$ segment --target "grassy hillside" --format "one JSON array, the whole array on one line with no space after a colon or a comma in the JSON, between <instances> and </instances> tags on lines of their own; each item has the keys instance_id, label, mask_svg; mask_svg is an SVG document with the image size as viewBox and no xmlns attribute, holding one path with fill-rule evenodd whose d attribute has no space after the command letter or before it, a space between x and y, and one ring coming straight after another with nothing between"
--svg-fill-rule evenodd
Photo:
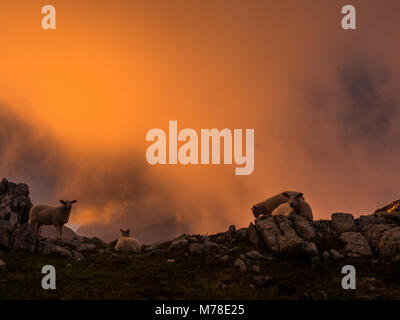
<instances>
[{"instance_id":1,"label":"grassy hillside","mask_svg":"<svg viewBox=\"0 0 400 320\"><path fill-rule=\"evenodd\" d=\"M249 250L244 244L225 262L221 262L211 255L203 256L196 256L166 252L158 256L150 256L146 253L134 254L117 254L113 252L86 254L84 261L79 262L71 259L43 256L22 252L2 252L1 259L7 263L6 269L0 271L0 299L378 299L383 298L400 299L400 279L397 274L400 267L398 262L386 262L368 259L329 261L318 259L275 261L258 260L253 263L261 267L258 273L253 270L252 265L248 265L248 271L242 272L232 266L236 256ZM57 272L57 290L44 291L41 287L41 267L47 264L54 265ZM341 268L346 264L355 265L357 272L357 290L343 290L341 286ZM264 283L255 280L255 276L264 277L266 274L269 279ZM169 263L167 259L176 259Z\"/></svg>"}]
</instances>

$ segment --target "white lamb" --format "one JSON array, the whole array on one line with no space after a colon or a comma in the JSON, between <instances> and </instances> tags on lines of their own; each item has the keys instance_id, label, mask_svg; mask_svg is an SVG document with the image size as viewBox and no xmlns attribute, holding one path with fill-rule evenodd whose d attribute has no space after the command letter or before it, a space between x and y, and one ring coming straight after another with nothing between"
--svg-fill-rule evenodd
<instances>
[{"instance_id":1,"label":"white lamb","mask_svg":"<svg viewBox=\"0 0 400 320\"><path fill-rule=\"evenodd\" d=\"M36 205L32 207L30 211L28 223L33 225L35 229L38 236L40 236L40 225L54 225L57 230L57 234L58 238L62 238L62 228L69 220L70 215L73 204L77 202L76 200L69 201L67 200L60 200L61 205L57 206L41 205Z\"/></svg>"},{"instance_id":2,"label":"white lamb","mask_svg":"<svg viewBox=\"0 0 400 320\"><path fill-rule=\"evenodd\" d=\"M140 252L141 250L141 246L140 242L136 239L132 237L130 237L130 230L128 229L125 231L121 229L120 230L122 234L122 235L119 239L115 247L116 252L117 251L126 252Z\"/></svg>"},{"instance_id":3,"label":"white lamb","mask_svg":"<svg viewBox=\"0 0 400 320\"><path fill-rule=\"evenodd\" d=\"M313 215L311 207L309 205L304 199L301 193L297 195L291 195L288 200L288 202L280 204L280 205L273 210L272 215L284 215L288 217L290 217L292 213L296 213L311 221L313 220Z\"/></svg>"},{"instance_id":4,"label":"white lamb","mask_svg":"<svg viewBox=\"0 0 400 320\"><path fill-rule=\"evenodd\" d=\"M251 208L253 215L257 218L261 215L270 215L276 207L277 208L281 203L286 203L290 201L291 197L298 197L304 200L303 194L295 191L285 191L269 198L262 202L258 203Z\"/></svg>"}]
</instances>

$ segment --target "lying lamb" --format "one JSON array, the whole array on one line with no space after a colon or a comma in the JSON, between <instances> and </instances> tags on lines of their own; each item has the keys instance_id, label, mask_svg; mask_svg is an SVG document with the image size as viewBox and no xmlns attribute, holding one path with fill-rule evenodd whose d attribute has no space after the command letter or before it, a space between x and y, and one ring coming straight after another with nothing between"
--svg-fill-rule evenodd
<instances>
[{"instance_id":1,"label":"lying lamb","mask_svg":"<svg viewBox=\"0 0 400 320\"><path fill-rule=\"evenodd\" d=\"M297 196L303 200L304 200L303 194L293 191L285 191L269 198L264 201L257 204L252 207L251 209L255 218L257 218L261 215L268 215L272 214L273 210L283 203L287 203L292 196L297 197Z\"/></svg>"},{"instance_id":2,"label":"lying lamb","mask_svg":"<svg viewBox=\"0 0 400 320\"><path fill-rule=\"evenodd\" d=\"M69 200L60 200L61 205L57 206L41 205L36 205L32 207L30 211L28 223L33 225L35 229L38 236L40 236L40 225L54 225L57 230L57 234L58 238L62 238L62 228L69 220L70 215L73 204L77 202L77 200L67 201Z\"/></svg>"},{"instance_id":3,"label":"lying lamb","mask_svg":"<svg viewBox=\"0 0 400 320\"><path fill-rule=\"evenodd\" d=\"M311 208L308 203L304 200L303 196L300 192L297 196L292 194L289 198L288 202L280 204L280 205L273 210L272 215L272 216L279 215L284 215L288 217L290 217L292 213L296 213L311 221L313 220L313 214Z\"/></svg>"},{"instance_id":4,"label":"lying lamb","mask_svg":"<svg viewBox=\"0 0 400 320\"><path fill-rule=\"evenodd\" d=\"M115 247L116 252L117 251L126 252L140 252L141 250L141 246L140 242L136 239L132 237L130 237L130 228L125 231L121 229L120 230L122 234L122 235L119 239Z\"/></svg>"}]
</instances>

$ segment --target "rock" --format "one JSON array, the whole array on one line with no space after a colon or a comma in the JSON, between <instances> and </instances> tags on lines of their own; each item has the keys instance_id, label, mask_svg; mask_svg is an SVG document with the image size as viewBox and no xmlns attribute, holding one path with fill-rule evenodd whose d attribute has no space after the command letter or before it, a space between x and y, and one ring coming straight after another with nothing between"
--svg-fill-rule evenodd
<instances>
[{"instance_id":1,"label":"rock","mask_svg":"<svg viewBox=\"0 0 400 320\"><path fill-rule=\"evenodd\" d=\"M361 233L357 232L345 232L340 235L340 239L344 242L345 246L345 250L350 253L353 254L365 257L368 257L372 255L372 252L367 240Z\"/></svg>"},{"instance_id":2,"label":"rock","mask_svg":"<svg viewBox=\"0 0 400 320\"><path fill-rule=\"evenodd\" d=\"M256 288L254 284L249 284L249 287L253 289L255 289Z\"/></svg>"},{"instance_id":3,"label":"rock","mask_svg":"<svg viewBox=\"0 0 400 320\"><path fill-rule=\"evenodd\" d=\"M303 250L306 255L310 257L318 256L318 250L314 242L305 242L303 246Z\"/></svg>"},{"instance_id":4,"label":"rock","mask_svg":"<svg viewBox=\"0 0 400 320\"><path fill-rule=\"evenodd\" d=\"M273 277L269 275L265 275L264 280L264 284L268 284L272 282L273 281Z\"/></svg>"},{"instance_id":5,"label":"rock","mask_svg":"<svg viewBox=\"0 0 400 320\"><path fill-rule=\"evenodd\" d=\"M175 261L175 259L167 259L167 262L170 263L174 263Z\"/></svg>"},{"instance_id":6,"label":"rock","mask_svg":"<svg viewBox=\"0 0 400 320\"><path fill-rule=\"evenodd\" d=\"M82 254L74 250L71 250L72 255L73 259L77 260L75 261L80 261L84 260L84 258Z\"/></svg>"},{"instance_id":7,"label":"rock","mask_svg":"<svg viewBox=\"0 0 400 320\"><path fill-rule=\"evenodd\" d=\"M219 289L224 289L228 286L226 284L222 283L218 283L217 286Z\"/></svg>"},{"instance_id":8,"label":"rock","mask_svg":"<svg viewBox=\"0 0 400 320\"><path fill-rule=\"evenodd\" d=\"M50 242L40 242L38 246L37 251L39 254L46 255L56 255L64 257L72 257L73 254L72 254L71 250L65 248L54 244Z\"/></svg>"},{"instance_id":9,"label":"rock","mask_svg":"<svg viewBox=\"0 0 400 320\"><path fill-rule=\"evenodd\" d=\"M97 249L97 245L93 243L78 243L75 247L74 249L79 252L92 251L96 250Z\"/></svg>"},{"instance_id":10,"label":"rock","mask_svg":"<svg viewBox=\"0 0 400 320\"><path fill-rule=\"evenodd\" d=\"M258 252L259 251L253 250L250 251L245 254L245 255L247 258L252 259L258 260L259 259L267 259L267 257L266 257Z\"/></svg>"},{"instance_id":11,"label":"rock","mask_svg":"<svg viewBox=\"0 0 400 320\"><path fill-rule=\"evenodd\" d=\"M400 253L400 227L396 227L388 230L384 231L378 244L379 253L381 256L386 258L393 257Z\"/></svg>"},{"instance_id":12,"label":"rock","mask_svg":"<svg viewBox=\"0 0 400 320\"><path fill-rule=\"evenodd\" d=\"M199 255L206 253L207 253L208 249L207 246L201 243L191 243L189 249L190 253L194 254Z\"/></svg>"},{"instance_id":13,"label":"rock","mask_svg":"<svg viewBox=\"0 0 400 320\"><path fill-rule=\"evenodd\" d=\"M0 247L7 249L11 248L10 247L10 243L12 233L13 235L14 230L14 226L9 222L4 220L0 220Z\"/></svg>"},{"instance_id":14,"label":"rock","mask_svg":"<svg viewBox=\"0 0 400 320\"><path fill-rule=\"evenodd\" d=\"M42 225L40 229L40 234L42 238L56 239L57 237L57 233L56 228L52 225ZM83 239L83 238L79 236L70 228L66 226L63 226L62 231L62 239L65 240L72 240L75 238L79 239Z\"/></svg>"},{"instance_id":15,"label":"rock","mask_svg":"<svg viewBox=\"0 0 400 320\"><path fill-rule=\"evenodd\" d=\"M5 269L6 268L6 264L1 258L0 260L0 269Z\"/></svg>"},{"instance_id":16,"label":"rock","mask_svg":"<svg viewBox=\"0 0 400 320\"><path fill-rule=\"evenodd\" d=\"M260 267L257 265L253 265L253 271L257 273L260 273L261 271Z\"/></svg>"},{"instance_id":17,"label":"rock","mask_svg":"<svg viewBox=\"0 0 400 320\"><path fill-rule=\"evenodd\" d=\"M257 285L263 285L265 283L265 279L264 276L260 275L256 275L258 276L254 276L254 279Z\"/></svg>"},{"instance_id":18,"label":"rock","mask_svg":"<svg viewBox=\"0 0 400 320\"><path fill-rule=\"evenodd\" d=\"M242 260L243 259L238 258L234 261L234 267L238 268L241 271L245 272L247 269L246 263Z\"/></svg>"},{"instance_id":19,"label":"rock","mask_svg":"<svg viewBox=\"0 0 400 320\"><path fill-rule=\"evenodd\" d=\"M276 223L281 231L281 234L278 234L277 241L280 253L290 256L294 256L301 255L303 252L304 243L302 239L298 237L294 230L291 226L289 218L285 216L275 216Z\"/></svg>"},{"instance_id":20,"label":"rock","mask_svg":"<svg viewBox=\"0 0 400 320\"><path fill-rule=\"evenodd\" d=\"M258 218L255 225L256 229L260 235L268 249L274 252L278 253L280 252L280 248L277 241L277 237L281 235L283 235L282 234L280 230L276 224L273 217L271 217L273 216L262 219ZM251 225L249 227L249 232L250 234Z\"/></svg>"},{"instance_id":21,"label":"rock","mask_svg":"<svg viewBox=\"0 0 400 320\"><path fill-rule=\"evenodd\" d=\"M328 237L332 236L336 234L336 232L331 225L331 221L327 220L319 220L313 222L313 226L315 230L317 235L321 237Z\"/></svg>"},{"instance_id":22,"label":"rock","mask_svg":"<svg viewBox=\"0 0 400 320\"><path fill-rule=\"evenodd\" d=\"M259 245L260 239L256 229L255 225L251 222L248 228L247 235L249 240L255 247L259 247Z\"/></svg>"},{"instance_id":23,"label":"rock","mask_svg":"<svg viewBox=\"0 0 400 320\"><path fill-rule=\"evenodd\" d=\"M291 220L294 226L296 232L298 236L300 236L302 239L309 240L313 239L316 235L315 231L311 224L309 220L308 220L302 216L295 213L291 215Z\"/></svg>"},{"instance_id":24,"label":"rock","mask_svg":"<svg viewBox=\"0 0 400 320\"><path fill-rule=\"evenodd\" d=\"M36 234L32 225L28 224L23 224L22 226L16 229L15 234L15 239L13 249L16 250L22 250L26 251L35 252L36 247L37 243L37 238Z\"/></svg>"},{"instance_id":25,"label":"rock","mask_svg":"<svg viewBox=\"0 0 400 320\"><path fill-rule=\"evenodd\" d=\"M369 224L371 225L366 225L362 228L363 232L363 234L367 239L373 248L377 248L379 244L379 241L385 231L391 228L390 226L383 224Z\"/></svg>"},{"instance_id":26,"label":"rock","mask_svg":"<svg viewBox=\"0 0 400 320\"><path fill-rule=\"evenodd\" d=\"M330 254L334 260L338 260L344 258L344 255L340 254L337 250L333 249L330 249Z\"/></svg>"},{"instance_id":27,"label":"rock","mask_svg":"<svg viewBox=\"0 0 400 320\"><path fill-rule=\"evenodd\" d=\"M170 245L170 249L175 250L183 250L188 248L189 246L189 241L185 239L182 239L178 240L174 240Z\"/></svg>"},{"instance_id":28,"label":"rock","mask_svg":"<svg viewBox=\"0 0 400 320\"><path fill-rule=\"evenodd\" d=\"M348 213L333 213L331 217L331 223L333 228L339 233L354 231L356 231L356 227L353 215Z\"/></svg>"},{"instance_id":29,"label":"rock","mask_svg":"<svg viewBox=\"0 0 400 320\"><path fill-rule=\"evenodd\" d=\"M229 260L229 256L228 255L224 255L218 259L220 262L227 262Z\"/></svg>"},{"instance_id":30,"label":"rock","mask_svg":"<svg viewBox=\"0 0 400 320\"><path fill-rule=\"evenodd\" d=\"M239 234L241 239L247 239L248 235L248 229L246 228L242 228L238 230L238 234Z\"/></svg>"},{"instance_id":31,"label":"rock","mask_svg":"<svg viewBox=\"0 0 400 320\"><path fill-rule=\"evenodd\" d=\"M330 255L328 251L324 251L322 255L325 260L328 260L330 256Z\"/></svg>"},{"instance_id":32,"label":"rock","mask_svg":"<svg viewBox=\"0 0 400 320\"><path fill-rule=\"evenodd\" d=\"M361 215L359 218L359 228L361 232L364 232L365 228L371 225L376 224L376 216L374 215Z\"/></svg>"}]
</instances>

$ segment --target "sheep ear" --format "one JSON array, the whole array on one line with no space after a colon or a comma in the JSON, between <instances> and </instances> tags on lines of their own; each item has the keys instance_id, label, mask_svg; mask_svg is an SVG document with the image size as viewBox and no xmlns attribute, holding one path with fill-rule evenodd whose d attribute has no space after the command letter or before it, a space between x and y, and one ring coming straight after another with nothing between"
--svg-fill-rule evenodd
<instances>
[{"instance_id":1,"label":"sheep ear","mask_svg":"<svg viewBox=\"0 0 400 320\"><path fill-rule=\"evenodd\" d=\"M72 200L71 203L72 204L77 202L77 200Z\"/></svg>"},{"instance_id":2,"label":"sheep ear","mask_svg":"<svg viewBox=\"0 0 400 320\"><path fill-rule=\"evenodd\" d=\"M65 205L65 201L63 200L59 200L60 202L61 203Z\"/></svg>"},{"instance_id":3,"label":"sheep ear","mask_svg":"<svg viewBox=\"0 0 400 320\"><path fill-rule=\"evenodd\" d=\"M286 197L290 198L289 194L286 192L282 192L282 195Z\"/></svg>"}]
</instances>

